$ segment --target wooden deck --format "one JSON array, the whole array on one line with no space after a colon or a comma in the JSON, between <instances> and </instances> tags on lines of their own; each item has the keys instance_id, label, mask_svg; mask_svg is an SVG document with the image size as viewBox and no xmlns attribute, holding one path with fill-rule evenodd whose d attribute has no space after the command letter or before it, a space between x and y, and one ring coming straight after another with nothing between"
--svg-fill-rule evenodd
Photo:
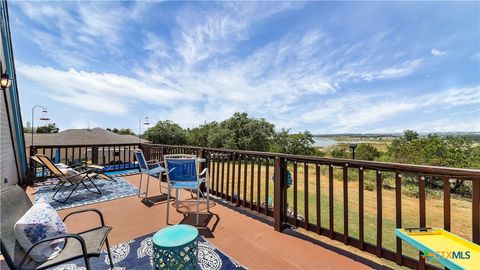
<instances>
[{"instance_id":1,"label":"wooden deck","mask_svg":"<svg viewBox=\"0 0 480 270\"><path fill-rule=\"evenodd\" d=\"M209 219L206 228L200 230L201 234L226 254L250 269L362 269L383 268L383 266L363 258L362 254L357 255L323 242L315 244L312 240L299 238L288 233L280 233L274 230L271 221L251 214L239 208L217 203L211 210L212 214L209 218L203 217L201 223ZM154 232L166 226L166 203L162 202L151 207L147 207L135 196L59 211L60 215L64 216L74 210L85 208L96 208L102 211L105 217L106 223L114 228L110 235L110 240L113 245ZM95 224L97 220L94 215L87 214L76 219L72 218L67 224L69 231L74 232ZM194 222L194 216L184 218L182 214L176 212L171 204L171 218L170 223L189 223ZM137 186L140 179L138 175L124 177L124 179ZM158 184L153 186L153 195L159 194ZM28 187L27 191L33 199L35 190ZM336 246L343 245L336 242Z\"/></svg>"}]
</instances>

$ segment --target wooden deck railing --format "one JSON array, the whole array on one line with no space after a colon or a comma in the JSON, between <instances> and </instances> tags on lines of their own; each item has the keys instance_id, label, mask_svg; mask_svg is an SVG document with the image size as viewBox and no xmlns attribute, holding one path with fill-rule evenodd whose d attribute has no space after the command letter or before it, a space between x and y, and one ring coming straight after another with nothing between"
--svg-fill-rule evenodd
<instances>
[{"instance_id":1,"label":"wooden deck railing","mask_svg":"<svg viewBox=\"0 0 480 270\"><path fill-rule=\"evenodd\" d=\"M427 209L443 214L439 225L447 230L464 226L472 233L465 237L480 245L480 170L452 168L328 158L250 151L232 150L200 147L147 144L127 144L125 145L107 145L33 146L30 154L45 153L53 159L55 149L61 148L60 162L91 160L92 163L107 164L120 160L119 156L125 155L122 161L133 162L133 149L141 148L147 159L156 159L163 160L163 155L178 153L193 154L206 158L209 171L211 194L230 203L247 208L257 213L274 218L274 230L281 231L287 226L294 226L335 240L410 268L425 269L437 269L435 265L427 264L417 253L407 252L400 239L394 236L394 229L404 227L423 227L432 225ZM471 221L460 225L452 215L451 179L460 179L471 186L472 194L468 201L471 206ZM440 209L432 209L427 203L427 181L440 183L443 187L443 198ZM407 197L403 192L405 180L414 185L417 198ZM405 216L413 210L406 209L404 203L415 199L417 208L415 217ZM106 155L101 153L111 153L112 149L123 149L123 154ZM385 213L387 201L392 202L391 208L395 213ZM375 201L368 197L375 196Z\"/></svg>"},{"instance_id":2,"label":"wooden deck railing","mask_svg":"<svg viewBox=\"0 0 480 270\"><path fill-rule=\"evenodd\" d=\"M113 144L91 145L37 145L27 148L27 152L32 156L36 154L46 154L50 159L56 163L63 163L67 165L78 164L85 162L90 162L93 164L108 166L106 165L111 165L112 170L134 168L134 160L133 150L138 149L140 145L137 143L130 144ZM29 165L29 183L32 184L37 181L40 181L49 175L44 168L27 158ZM115 166L113 165L126 164L123 166Z\"/></svg>"},{"instance_id":3,"label":"wooden deck railing","mask_svg":"<svg viewBox=\"0 0 480 270\"><path fill-rule=\"evenodd\" d=\"M162 160L164 154L183 153L194 154L208 159L212 194L236 205L243 206L261 214L273 217L275 230L281 231L287 226L293 226L322 235L410 268L423 269L436 269L435 265L427 264L419 255L417 259L404 254L402 241L394 235L393 229L409 226L425 227L431 225L427 220L426 178L432 181L440 181L443 186L443 212L442 226L447 230L451 230L453 221L451 207L451 179L460 179L472 185L471 203L471 224L454 224L458 226L471 227L471 240L480 245L480 170L439 167L355 160L338 159L248 151L232 150L198 147L146 144L141 147L148 157ZM405 224L407 218L402 213L402 199L406 196L402 192L402 183L407 178L416 180L418 192L418 219L415 224ZM391 177L394 184L394 226L390 235L395 243L393 247L384 246L386 221L384 210L384 180ZM374 220L367 220L375 223L374 241L367 241L366 202L365 187L368 177L374 184L376 214ZM353 176L358 183L354 195L349 188L353 181ZM321 186L328 183L328 194L322 194ZM341 216L335 213L339 208L343 210ZM341 186L335 185L336 179L341 180ZM328 197L328 204L320 202ZM287 188L291 174L291 187Z\"/></svg>"}]
</instances>

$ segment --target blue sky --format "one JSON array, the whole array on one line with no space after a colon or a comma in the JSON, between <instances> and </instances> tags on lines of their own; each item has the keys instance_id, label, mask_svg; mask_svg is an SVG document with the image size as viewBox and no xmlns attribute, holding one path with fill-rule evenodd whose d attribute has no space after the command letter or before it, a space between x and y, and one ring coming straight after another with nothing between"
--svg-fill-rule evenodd
<instances>
[{"instance_id":1,"label":"blue sky","mask_svg":"<svg viewBox=\"0 0 480 270\"><path fill-rule=\"evenodd\" d=\"M244 111L255 117L263 117L276 124L277 128L290 128L294 131L310 130L314 133L371 132L400 132L406 129L414 129L422 132L445 131L480 131L480 2L176 2L9 2L11 27L24 122L30 119L30 110L35 103L49 107L48 115L61 129L93 127L97 126L138 129L139 116L144 112L152 122L169 119L189 128L207 121L222 121L236 111Z\"/></svg>"}]
</instances>

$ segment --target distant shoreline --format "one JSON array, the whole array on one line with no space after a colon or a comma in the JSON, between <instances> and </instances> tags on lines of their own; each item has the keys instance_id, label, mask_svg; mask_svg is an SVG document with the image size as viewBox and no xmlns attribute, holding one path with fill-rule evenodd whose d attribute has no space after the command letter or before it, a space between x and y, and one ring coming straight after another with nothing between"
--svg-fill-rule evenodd
<instances>
[{"instance_id":1,"label":"distant shoreline","mask_svg":"<svg viewBox=\"0 0 480 270\"><path fill-rule=\"evenodd\" d=\"M387 138L389 137L394 138L403 136L403 132L398 133L346 133L324 134L313 134L313 137L324 138L364 138L379 137L383 137ZM418 134L421 136L426 136L432 134L436 134L440 136L480 136L480 132L472 131L460 131L458 132L419 132Z\"/></svg>"},{"instance_id":2,"label":"distant shoreline","mask_svg":"<svg viewBox=\"0 0 480 270\"><path fill-rule=\"evenodd\" d=\"M393 140L402 136L404 133L379 133L363 134L350 133L346 134L330 134L312 135L315 142L313 146L319 148L327 148L338 145L342 144L355 143L383 144L387 145ZM480 142L480 132L439 132L437 133L419 133L419 137L425 137L431 134L436 134L442 137L447 136L465 136L469 137L475 141Z\"/></svg>"}]
</instances>

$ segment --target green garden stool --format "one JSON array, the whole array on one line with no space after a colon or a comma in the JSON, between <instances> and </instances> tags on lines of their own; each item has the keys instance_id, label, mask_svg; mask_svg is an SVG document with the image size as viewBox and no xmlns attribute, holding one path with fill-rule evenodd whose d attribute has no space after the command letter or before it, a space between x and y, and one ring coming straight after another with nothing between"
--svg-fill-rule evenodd
<instances>
[{"instance_id":1,"label":"green garden stool","mask_svg":"<svg viewBox=\"0 0 480 270\"><path fill-rule=\"evenodd\" d=\"M160 269L197 269L198 237L198 231L195 227L188 225L175 225L170 227L164 228L155 233L152 239L153 249L153 258L154 266Z\"/></svg>"}]
</instances>

